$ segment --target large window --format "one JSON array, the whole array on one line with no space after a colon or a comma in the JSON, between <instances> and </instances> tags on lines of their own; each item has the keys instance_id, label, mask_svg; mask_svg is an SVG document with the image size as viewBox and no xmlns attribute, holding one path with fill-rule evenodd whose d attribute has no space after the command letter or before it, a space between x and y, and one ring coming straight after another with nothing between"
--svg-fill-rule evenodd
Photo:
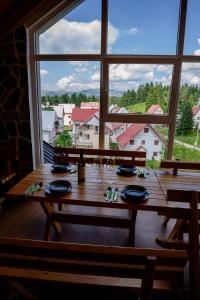
<instances>
[{"instance_id":1,"label":"large window","mask_svg":"<svg viewBox=\"0 0 200 300\"><path fill-rule=\"evenodd\" d=\"M199 48L200 42L199 19L199 0L171 0L167 1L153 0L126 0L122 1L108 0L94 0L76 1L71 0L61 4L45 19L37 22L30 30L30 54L30 70L29 74L32 84L33 135L37 145L40 137L53 145L65 146L146 151L149 162L157 162L163 158L172 158L194 160L199 160L200 80L200 63ZM41 131L35 130L41 122L42 126ZM35 163L39 162L39 155Z\"/></svg>"}]
</instances>

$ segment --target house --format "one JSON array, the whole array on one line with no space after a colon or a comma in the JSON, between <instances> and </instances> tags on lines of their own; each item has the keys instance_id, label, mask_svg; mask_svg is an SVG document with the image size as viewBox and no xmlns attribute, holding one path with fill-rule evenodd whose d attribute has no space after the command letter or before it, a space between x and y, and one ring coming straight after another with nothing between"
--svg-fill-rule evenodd
<instances>
[{"instance_id":1,"label":"house","mask_svg":"<svg viewBox=\"0 0 200 300\"><path fill-rule=\"evenodd\" d=\"M194 106L193 108L192 106L192 110L193 118L194 128L196 127L200 128L200 107L198 106Z\"/></svg>"},{"instance_id":2,"label":"house","mask_svg":"<svg viewBox=\"0 0 200 300\"><path fill-rule=\"evenodd\" d=\"M82 109L99 109L100 103L98 102L81 102L80 107Z\"/></svg>"},{"instance_id":3,"label":"house","mask_svg":"<svg viewBox=\"0 0 200 300\"><path fill-rule=\"evenodd\" d=\"M99 148L99 111L96 111L78 127L78 131L77 129L78 134L76 142L79 147L94 148ZM106 149L109 149L109 144L110 138L109 140L111 128L107 125L105 127L104 140L104 144Z\"/></svg>"},{"instance_id":4,"label":"house","mask_svg":"<svg viewBox=\"0 0 200 300\"><path fill-rule=\"evenodd\" d=\"M43 140L48 143L53 145L56 137L58 126L58 122L57 115L55 111L42 111L42 130Z\"/></svg>"},{"instance_id":5,"label":"house","mask_svg":"<svg viewBox=\"0 0 200 300\"><path fill-rule=\"evenodd\" d=\"M165 141L152 126L148 124L132 124L127 127L127 128L123 133L116 138L118 145L118 146L120 150L145 151L147 155L147 159L151 159L160 160L163 150L163 146L165 145Z\"/></svg>"},{"instance_id":6,"label":"house","mask_svg":"<svg viewBox=\"0 0 200 300\"><path fill-rule=\"evenodd\" d=\"M86 109L78 108L74 108L72 111L72 126L73 124L72 131L73 143L77 146L81 147L80 146L88 148L92 148L92 144L94 148L98 148L99 142L98 144L99 130L99 120L98 109L84 108Z\"/></svg>"},{"instance_id":7,"label":"house","mask_svg":"<svg viewBox=\"0 0 200 300\"><path fill-rule=\"evenodd\" d=\"M127 113L129 112L125 109L127 108L121 107L120 107L116 104L111 104L108 110L110 114L111 113L117 113L119 114L122 113L120 114Z\"/></svg>"},{"instance_id":8,"label":"house","mask_svg":"<svg viewBox=\"0 0 200 300\"><path fill-rule=\"evenodd\" d=\"M129 124L123 123L113 122L111 123L106 123L107 126L110 126L110 138L112 142L117 143L116 138L123 133L126 129L128 125Z\"/></svg>"},{"instance_id":9,"label":"house","mask_svg":"<svg viewBox=\"0 0 200 300\"><path fill-rule=\"evenodd\" d=\"M64 131L64 107L60 105L58 106L52 106L52 107L56 113L57 115L58 126L57 129L58 133L60 133Z\"/></svg>"},{"instance_id":10,"label":"house","mask_svg":"<svg viewBox=\"0 0 200 300\"><path fill-rule=\"evenodd\" d=\"M72 126L71 121L71 119L72 111L75 106L75 104L67 104L63 103L58 105L61 106L64 108L64 126L67 126L71 127Z\"/></svg>"},{"instance_id":11,"label":"house","mask_svg":"<svg viewBox=\"0 0 200 300\"><path fill-rule=\"evenodd\" d=\"M154 104L147 110L147 114L156 114L160 115L164 114L164 112L160 105L158 104Z\"/></svg>"}]
</instances>

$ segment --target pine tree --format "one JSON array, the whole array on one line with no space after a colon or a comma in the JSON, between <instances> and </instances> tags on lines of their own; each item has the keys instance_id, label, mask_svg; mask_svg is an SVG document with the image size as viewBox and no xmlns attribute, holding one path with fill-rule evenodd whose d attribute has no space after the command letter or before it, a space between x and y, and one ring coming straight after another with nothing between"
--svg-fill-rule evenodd
<instances>
[{"instance_id":1,"label":"pine tree","mask_svg":"<svg viewBox=\"0 0 200 300\"><path fill-rule=\"evenodd\" d=\"M180 135L184 135L187 131L192 129L193 127L193 123L192 108L190 103L189 102L185 102L182 107L180 120L179 120L177 128L177 134Z\"/></svg>"}]
</instances>

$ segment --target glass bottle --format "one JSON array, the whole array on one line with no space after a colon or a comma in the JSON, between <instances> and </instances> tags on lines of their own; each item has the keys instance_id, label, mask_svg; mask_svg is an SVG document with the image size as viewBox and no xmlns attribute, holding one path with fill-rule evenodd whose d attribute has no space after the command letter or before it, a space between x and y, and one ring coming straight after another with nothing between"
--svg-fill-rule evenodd
<instances>
[{"instance_id":1,"label":"glass bottle","mask_svg":"<svg viewBox=\"0 0 200 300\"><path fill-rule=\"evenodd\" d=\"M80 183L85 181L85 161L83 155L83 151L81 148L80 152L80 156L78 162L78 182Z\"/></svg>"}]
</instances>

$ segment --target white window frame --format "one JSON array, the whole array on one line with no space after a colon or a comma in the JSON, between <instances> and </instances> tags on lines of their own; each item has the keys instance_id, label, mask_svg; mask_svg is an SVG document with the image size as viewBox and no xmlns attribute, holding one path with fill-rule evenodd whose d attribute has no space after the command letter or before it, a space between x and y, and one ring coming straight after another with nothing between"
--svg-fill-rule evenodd
<instances>
[{"instance_id":1,"label":"white window frame","mask_svg":"<svg viewBox=\"0 0 200 300\"><path fill-rule=\"evenodd\" d=\"M37 21L37 16L32 17L33 21L29 18L27 22L28 48L28 67L29 89L30 111L31 132L34 168L41 164L43 155L41 122L40 93L40 80L38 62L43 61L99 61L101 66L100 87L100 108L99 131L99 148L104 148L104 134L105 122L137 123L154 124L165 124L169 126L168 146L167 157L169 160L172 156L175 132L179 90L180 86L182 63L187 62L200 62L200 56L188 55L184 55L183 50L184 42L187 7L188 0L180 0L179 21L177 44L177 50L175 55L117 55L107 54L107 38L108 0L102 0L102 21L101 44L101 54L74 54L70 55L62 54L38 54L38 35L52 25L69 11L82 2L84 0L69 0L57 1L58 4L53 9L53 0L49 0L49 5L52 9ZM118 64L116 63L139 64L168 64L173 65L173 69L171 90L171 94L169 102L169 111L167 115L150 115L118 114L112 114L108 112L108 74L109 64Z\"/></svg>"}]
</instances>

